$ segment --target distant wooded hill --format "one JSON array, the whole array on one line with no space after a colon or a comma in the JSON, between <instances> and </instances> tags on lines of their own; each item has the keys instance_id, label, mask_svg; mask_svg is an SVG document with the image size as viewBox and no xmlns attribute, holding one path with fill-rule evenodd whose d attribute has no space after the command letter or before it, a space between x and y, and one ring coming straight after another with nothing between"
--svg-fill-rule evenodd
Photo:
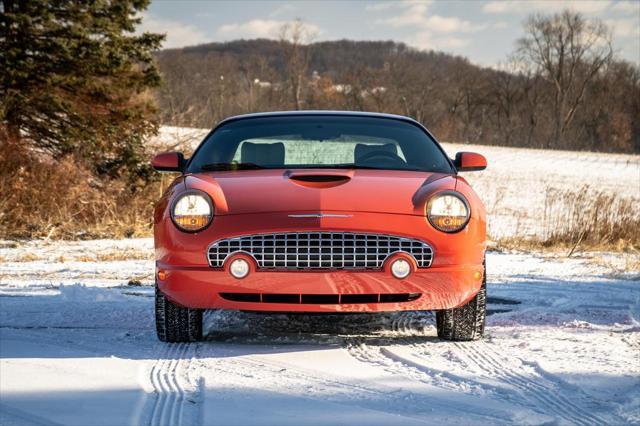
<instances>
[{"instance_id":1,"label":"distant wooded hill","mask_svg":"<svg viewBox=\"0 0 640 426\"><path fill-rule=\"evenodd\" d=\"M164 80L164 87L157 92L163 124L209 128L224 117L247 112L300 109L368 110L407 115L423 123L441 140L496 145L615 152L640 152L640 73L636 65L612 59L589 78L589 63L577 62L572 70L574 81L559 93L557 83L548 72L522 60L507 62L503 71L474 65L464 58L433 51L418 51L400 43L389 41L353 41L345 40L304 44L296 42L259 39L207 44L180 49L163 50L156 55Z\"/></svg>"}]
</instances>

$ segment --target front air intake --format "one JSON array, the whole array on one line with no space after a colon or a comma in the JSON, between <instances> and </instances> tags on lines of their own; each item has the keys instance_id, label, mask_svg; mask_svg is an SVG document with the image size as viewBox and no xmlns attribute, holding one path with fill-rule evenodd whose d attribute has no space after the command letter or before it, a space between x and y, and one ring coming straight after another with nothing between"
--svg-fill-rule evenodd
<instances>
[{"instance_id":1,"label":"front air intake","mask_svg":"<svg viewBox=\"0 0 640 426\"><path fill-rule=\"evenodd\" d=\"M270 303L289 304L316 304L320 305L343 304L365 304L388 303L398 303L414 301L421 297L421 293L356 294L301 294L279 293L228 293L224 292L219 294L223 299L236 302Z\"/></svg>"},{"instance_id":2,"label":"front air intake","mask_svg":"<svg viewBox=\"0 0 640 426\"><path fill-rule=\"evenodd\" d=\"M350 180L349 176L334 175L324 175L321 174L317 175L307 175L293 176L288 179L299 182L325 183L332 182L337 182L344 183Z\"/></svg>"}]
</instances>

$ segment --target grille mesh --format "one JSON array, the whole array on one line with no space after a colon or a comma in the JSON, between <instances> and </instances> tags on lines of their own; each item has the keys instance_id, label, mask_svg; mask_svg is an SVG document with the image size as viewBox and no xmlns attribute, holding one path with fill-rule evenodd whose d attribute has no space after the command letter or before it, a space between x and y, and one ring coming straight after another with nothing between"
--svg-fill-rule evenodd
<instances>
[{"instance_id":1,"label":"grille mesh","mask_svg":"<svg viewBox=\"0 0 640 426\"><path fill-rule=\"evenodd\" d=\"M328 232L320 233L285 233L250 235L221 240L214 243L208 249L208 259L211 267L222 267L227 256L236 252L245 252L253 256L260 269L380 269L385 259L392 253L403 252L412 255L419 268L430 267L433 256L433 249L427 244L418 240L386 235Z\"/></svg>"}]
</instances>

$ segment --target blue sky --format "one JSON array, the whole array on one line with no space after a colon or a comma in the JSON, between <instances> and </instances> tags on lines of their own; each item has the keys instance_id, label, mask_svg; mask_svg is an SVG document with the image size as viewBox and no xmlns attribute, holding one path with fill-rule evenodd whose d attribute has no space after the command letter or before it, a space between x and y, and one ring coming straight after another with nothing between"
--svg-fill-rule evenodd
<instances>
[{"instance_id":1,"label":"blue sky","mask_svg":"<svg viewBox=\"0 0 640 426\"><path fill-rule=\"evenodd\" d=\"M297 18L302 19L313 34L314 41L343 39L364 40L392 40L401 41L420 49L434 49L465 56L475 63L487 66L497 66L514 48L515 40L522 35L522 23L529 14L557 12L567 8L582 12L586 17L601 20L609 25L613 33L613 44L620 57L640 64L640 0L570 0L482 1L478 0L456 1L431 1L427 0L387 1L362 0L354 1L279 1L260 0L212 1L169 1L155 0L144 14L143 29L167 34L166 47L180 47L214 41L224 41L242 38L277 38L282 25Z\"/></svg>"}]
</instances>

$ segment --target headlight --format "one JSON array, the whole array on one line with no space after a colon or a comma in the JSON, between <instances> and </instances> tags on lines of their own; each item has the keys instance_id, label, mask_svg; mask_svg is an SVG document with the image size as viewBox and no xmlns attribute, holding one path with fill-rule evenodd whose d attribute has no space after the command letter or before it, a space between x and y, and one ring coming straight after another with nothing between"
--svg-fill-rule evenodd
<instances>
[{"instance_id":1,"label":"headlight","mask_svg":"<svg viewBox=\"0 0 640 426\"><path fill-rule=\"evenodd\" d=\"M208 195L200 191L190 191L178 197L174 203L171 212L171 217L175 225L181 230L187 232L196 232L204 229L211 223L213 216L213 205L211 200Z\"/></svg>"},{"instance_id":2,"label":"headlight","mask_svg":"<svg viewBox=\"0 0 640 426\"><path fill-rule=\"evenodd\" d=\"M470 211L467 202L461 194L452 191L448 191L437 194L430 199L427 205L426 211L429 222L437 229L441 231L450 233L459 231L465 227L470 217Z\"/></svg>"}]
</instances>

